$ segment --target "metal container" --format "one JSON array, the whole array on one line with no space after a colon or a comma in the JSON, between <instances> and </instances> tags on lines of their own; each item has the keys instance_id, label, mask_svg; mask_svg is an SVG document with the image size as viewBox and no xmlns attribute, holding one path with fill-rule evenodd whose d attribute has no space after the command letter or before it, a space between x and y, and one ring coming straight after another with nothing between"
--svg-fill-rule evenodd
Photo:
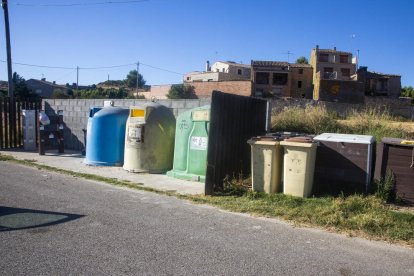
<instances>
[{"instance_id":1,"label":"metal container","mask_svg":"<svg viewBox=\"0 0 414 276\"><path fill-rule=\"evenodd\" d=\"M104 166L123 166L125 132L126 122L130 110L118 107L111 107L97 108L95 107L91 109L87 127L87 135L86 154L84 163L89 165Z\"/></svg>"},{"instance_id":2,"label":"metal container","mask_svg":"<svg viewBox=\"0 0 414 276\"><path fill-rule=\"evenodd\" d=\"M289 195L301 197L308 197L312 195L312 191L316 152L317 144L313 142L311 138L307 137L293 137L285 140L279 143L284 147L284 154L283 187L283 193Z\"/></svg>"},{"instance_id":3,"label":"metal container","mask_svg":"<svg viewBox=\"0 0 414 276\"><path fill-rule=\"evenodd\" d=\"M407 203L414 204L414 141L410 141L394 138L383 138L378 148L375 170L375 178L377 179L384 178L387 171L391 171L393 173L395 182L394 185L394 189L397 196Z\"/></svg>"},{"instance_id":4,"label":"metal container","mask_svg":"<svg viewBox=\"0 0 414 276\"><path fill-rule=\"evenodd\" d=\"M173 114L170 109L157 103L148 103L141 106L130 107L126 130L125 143L124 169L133 172L164 173L172 168L174 148L174 138L176 122Z\"/></svg>"},{"instance_id":5,"label":"metal container","mask_svg":"<svg viewBox=\"0 0 414 276\"><path fill-rule=\"evenodd\" d=\"M203 106L190 110L179 115L177 119L173 169L167 173L167 175L173 177L181 179L197 181L204 181L206 173L207 151L208 138L210 115L210 106Z\"/></svg>"},{"instance_id":6,"label":"metal container","mask_svg":"<svg viewBox=\"0 0 414 276\"><path fill-rule=\"evenodd\" d=\"M37 127L36 121L37 123L36 116L36 111L34 110L22 110L23 120L22 127L23 125L23 146L25 151L31 151L36 150L36 125Z\"/></svg>"},{"instance_id":7,"label":"metal container","mask_svg":"<svg viewBox=\"0 0 414 276\"><path fill-rule=\"evenodd\" d=\"M314 185L316 194L331 194L336 195L342 192L346 194L360 193L364 193L368 192L372 180L374 164L375 137L367 135L360 135L329 133L324 133L313 138L319 143L316 160Z\"/></svg>"}]
</instances>

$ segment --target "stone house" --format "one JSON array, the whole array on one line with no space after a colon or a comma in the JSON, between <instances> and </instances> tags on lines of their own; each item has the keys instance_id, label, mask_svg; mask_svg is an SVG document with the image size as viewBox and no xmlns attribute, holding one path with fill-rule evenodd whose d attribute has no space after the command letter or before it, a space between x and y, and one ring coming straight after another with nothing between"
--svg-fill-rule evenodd
<instances>
[{"instance_id":1,"label":"stone house","mask_svg":"<svg viewBox=\"0 0 414 276\"><path fill-rule=\"evenodd\" d=\"M365 95L372 96L384 96L392 98L398 98L401 94L401 76L399 75L387 74L375 72L370 72L367 67L361 67L357 70L357 80L364 83L364 87Z\"/></svg>"},{"instance_id":2,"label":"stone house","mask_svg":"<svg viewBox=\"0 0 414 276\"><path fill-rule=\"evenodd\" d=\"M312 98L312 75L313 71L310 64L294 64L286 62L272 61L257 61L251 60L252 76L251 75L252 84L252 95L256 97L275 97Z\"/></svg>"},{"instance_id":3,"label":"stone house","mask_svg":"<svg viewBox=\"0 0 414 276\"><path fill-rule=\"evenodd\" d=\"M357 59L353 60L351 52L337 51L336 46L332 49L320 49L318 44L316 47L312 49L310 59L310 64L313 68L313 82L315 85L316 75L319 71L320 72L321 79L350 80L351 80L351 76L356 73L356 60Z\"/></svg>"}]
</instances>

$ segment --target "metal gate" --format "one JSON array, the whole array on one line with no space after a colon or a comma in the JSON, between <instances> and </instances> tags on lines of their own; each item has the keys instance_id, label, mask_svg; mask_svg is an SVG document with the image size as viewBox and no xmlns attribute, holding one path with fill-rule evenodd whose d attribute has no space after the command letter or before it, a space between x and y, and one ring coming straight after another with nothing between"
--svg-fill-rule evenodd
<instances>
[{"instance_id":1,"label":"metal gate","mask_svg":"<svg viewBox=\"0 0 414 276\"><path fill-rule=\"evenodd\" d=\"M266 100L241 96L214 91L212 95L210 122L210 128L207 157L207 167L205 187L205 194L210 195L223 188L223 181L227 176L231 177L240 175L247 176L250 174L250 147L247 143L247 140L254 136L265 135L266 131L268 104Z\"/></svg>"},{"instance_id":2,"label":"metal gate","mask_svg":"<svg viewBox=\"0 0 414 276\"><path fill-rule=\"evenodd\" d=\"M36 98L34 99L27 99L15 100L13 103L10 98L0 98L0 149L8 149L19 148L23 146L22 110L36 110L36 119L38 114L37 113L41 108L41 99ZM36 133L36 140L37 138L37 131Z\"/></svg>"}]
</instances>

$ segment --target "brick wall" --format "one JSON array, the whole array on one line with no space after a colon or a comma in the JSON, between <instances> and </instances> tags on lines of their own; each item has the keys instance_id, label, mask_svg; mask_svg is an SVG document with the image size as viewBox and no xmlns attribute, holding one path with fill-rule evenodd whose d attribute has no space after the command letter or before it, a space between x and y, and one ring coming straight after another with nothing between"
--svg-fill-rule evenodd
<instances>
[{"instance_id":1,"label":"brick wall","mask_svg":"<svg viewBox=\"0 0 414 276\"><path fill-rule=\"evenodd\" d=\"M223 81L219 82L196 82L190 83L195 89L195 94L200 98L211 97L212 93L214 90L232 94L240 95L245 96L251 96L251 90L252 86L251 81Z\"/></svg>"}]
</instances>

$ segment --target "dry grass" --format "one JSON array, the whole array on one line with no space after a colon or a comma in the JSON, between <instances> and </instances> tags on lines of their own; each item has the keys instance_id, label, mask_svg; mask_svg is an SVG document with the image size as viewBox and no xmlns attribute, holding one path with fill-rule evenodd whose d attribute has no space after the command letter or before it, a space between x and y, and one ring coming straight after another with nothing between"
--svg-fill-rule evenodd
<instances>
[{"instance_id":1,"label":"dry grass","mask_svg":"<svg viewBox=\"0 0 414 276\"><path fill-rule=\"evenodd\" d=\"M384 137L391 137L409 139L414 139L414 123L404 122L390 115L388 111L373 107L369 107L361 111L354 111L349 114L345 120L340 120L336 114L328 111L325 107L317 106L309 106L304 109L296 107L288 108L281 112L272 116L272 131L287 131L302 132L312 134L318 134L326 132L342 133L368 135L374 135L378 142Z\"/></svg>"}]
</instances>

